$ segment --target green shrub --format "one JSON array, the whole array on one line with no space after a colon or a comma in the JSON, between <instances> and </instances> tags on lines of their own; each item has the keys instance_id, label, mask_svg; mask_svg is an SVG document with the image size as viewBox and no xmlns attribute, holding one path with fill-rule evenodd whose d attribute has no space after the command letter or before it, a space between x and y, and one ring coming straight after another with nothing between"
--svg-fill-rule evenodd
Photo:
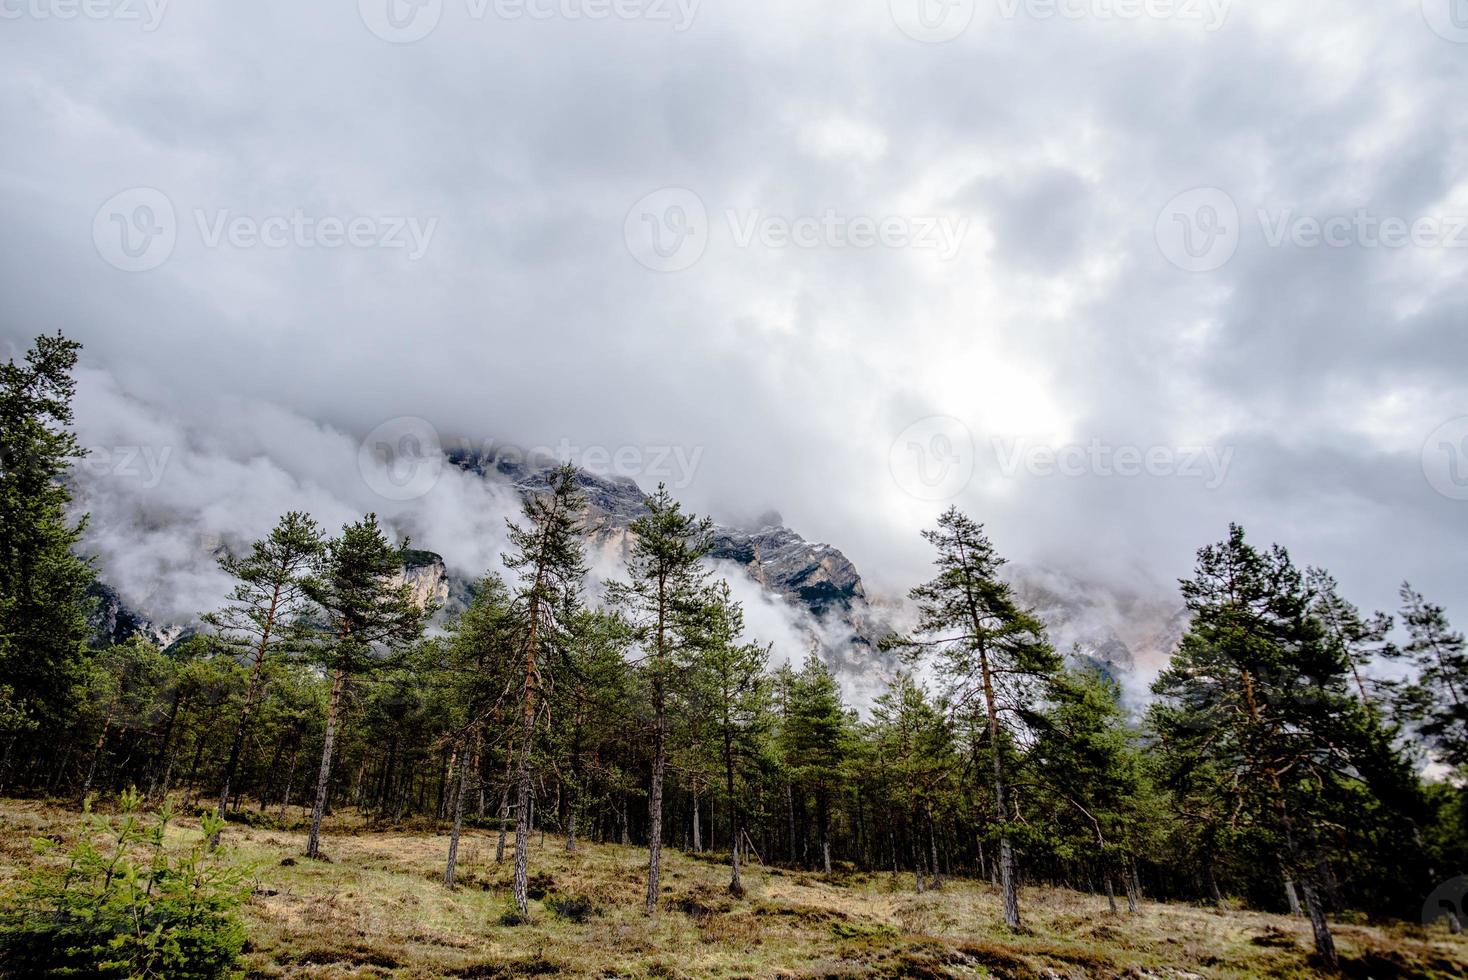
<instances>
[{"instance_id":1,"label":"green shrub","mask_svg":"<svg viewBox=\"0 0 1468 980\"><path fill-rule=\"evenodd\" d=\"M217 980L242 976L237 965L246 934L234 911L248 894L247 869L230 865L218 851L210 851L207 840L225 825L211 815L204 815L201 834L184 850L165 849L165 831L173 815L165 809L146 822L140 812L141 797L134 790L123 795L118 817L94 815L88 806L75 843L64 855L64 862L50 859L61 851L56 841L38 839L34 843L42 862L0 908L0 977L56 976L108 980Z\"/></svg>"},{"instance_id":2,"label":"green shrub","mask_svg":"<svg viewBox=\"0 0 1468 980\"><path fill-rule=\"evenodd\" d=\"M595 914L600 914L591 899L585 896L549 896L544 901L545 907L559 918L578 923L584 923Z\"/></svg>"},{"instance_id":3,"label":"green shrub","mask_svg":"<svg viewBox=\"0 0 1468 980\"><path fill-rule=\"evenodd\" d=\"M501 925L511 927L528 924L532 921L529 916L520 913L516 907L512 905L503 911L498 920Z\"/></svg>"},{"instance_id":4,"label":"green shrub","mask_svg":"<svg viewBox=\"0 0 1468 980\"><path fill-rule=\"evenodd\" d=\"M224 818L227 823L243 825L253 829L269 831L287 831L295 828L301 822L297 820L284 820L271 813L242 809L226 812Z\"/></svg>"}]
</instances>

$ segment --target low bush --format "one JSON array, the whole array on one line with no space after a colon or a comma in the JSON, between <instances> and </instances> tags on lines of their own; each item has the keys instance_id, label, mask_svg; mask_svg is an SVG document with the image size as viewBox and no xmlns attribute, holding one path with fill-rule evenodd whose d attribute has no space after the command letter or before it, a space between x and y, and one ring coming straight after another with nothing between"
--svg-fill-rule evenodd
<instances>
[{"instance_id":1,"label":"low bush","mask_svg":"<svg viewBox=\"0 0 1468 980\"><path fill-rule=\"evenodd\" d=\"M141 796L131 791L123 795L117 816L94 815L87 807L74 844L63 854L57 841L39 838L33 842L43 861L0 906L0 977L70 976L109 980L167 977L171 980L217 980L242 976L237 964L245 942L245 929L234 912L250 892L247 868L231 865L220 851L208 848L209 838L223 829L223 822L205 814L201 831L186 849L166 849L165 836L172 814L165 810L146 820L140 811Z\"/></svg>"},{"instance_id":2,"label":"low bush","mask_svg":"<svg viewBox=\"0 0 1468 980\"><path fill-rule=\"evenodd\" d=\"M590 898L583 896L550 896L545 899L544 904L547 910L559 918L578 923L584 923L594 915L600 913Z\"/></svg>"}]
</instances>

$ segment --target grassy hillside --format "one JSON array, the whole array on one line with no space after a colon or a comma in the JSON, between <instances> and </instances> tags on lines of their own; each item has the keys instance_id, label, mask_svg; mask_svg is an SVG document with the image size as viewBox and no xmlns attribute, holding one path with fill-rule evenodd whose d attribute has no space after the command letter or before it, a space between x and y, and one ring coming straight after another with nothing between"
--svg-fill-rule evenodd
<instances>
[{"instance_id":1,"label":"grassy hillside","mask_svg":"<svg viewBox=\"0 0 1468 980\"><path fill-rule=\"evenodd\" d=\"M435 832L359 832L342 817L325 843L329 863L302 859L301 833L232 826L226 836L235 858L256 866L257 892L244 911L249 927L248 969L257 977L511 978L533 976L612 977L858 977L1151 978L1316 976L1308 961L1309 931L1303 919L1145 902L1138 916L1108 914L1105 897L1040 887L1024 891L1026 930L1017 936L1002 929L996 891L983 883L950 880L940 892L916 895L909 875L872 874L825 876L752 866L745 880L750 894L736 902L723 891L728 871L714 860L668 851L662 913L653 921L642 914L644 853L638 848L591 845L569 855L558 838L536 836L532 845L532 922L505 925L511 866L494 863L495 835L469 831L461 844L460 887L449 893L440 884L448 838ZM1468 941L1407 924L1341 924L1336 935L1351 976L1468 976ZM33 857L28 838L43 835L67 836L76 821L75 813L24 802L0 802L0 879L9 882Z\"/></svg>"}]
</instances>

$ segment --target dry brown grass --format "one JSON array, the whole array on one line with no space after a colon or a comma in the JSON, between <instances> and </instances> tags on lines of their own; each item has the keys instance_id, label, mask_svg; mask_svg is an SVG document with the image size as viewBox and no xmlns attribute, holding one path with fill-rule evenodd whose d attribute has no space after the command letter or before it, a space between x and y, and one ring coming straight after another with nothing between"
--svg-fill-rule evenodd
<instances>
[{"instance_id":1,"label":"dry brown grass","mask_svg":"<svg viewBox=\"0 0 1468 980\"><path fill-rule=\"evenodd\" d=\"M1107 914L1105 898L1046 887L1025 890L1026 929L1017 935L1002 928L995 890L980 882L950 881L940 893L913 894L910 875L896 881L884 873L825 877L754 866L745 877L748 896L735 900L724 891L728 871L718 863L665 851L664 908L655 919L642 914L644 850L595 844L570 855L557 837L533 838L531 871L536 895L530 924L501 925L509 900L510 866L494 864L494 834L470 831L461 844L460 885L450 893L440 885L448 838L432 831L367 833L344 816L323 844L330 862L306 861L303 834L231 826L225 838L238 858L255 865L257 894L245 909L250 938L248 965L252 976L289 978L746 977L1092 978L1312 977L1307 924L1282 916L1145 902L1137 916ZM1413 925L1338 925L1335 932L1350 976L1468 977L1468 941ZM15 878L33 858L28 837L69 835L77 814L29 802L0 801L0 883ZM596 910L581 923L558 916L546 904L558 896L585 897Z\"/></svg>"}]
</instances>

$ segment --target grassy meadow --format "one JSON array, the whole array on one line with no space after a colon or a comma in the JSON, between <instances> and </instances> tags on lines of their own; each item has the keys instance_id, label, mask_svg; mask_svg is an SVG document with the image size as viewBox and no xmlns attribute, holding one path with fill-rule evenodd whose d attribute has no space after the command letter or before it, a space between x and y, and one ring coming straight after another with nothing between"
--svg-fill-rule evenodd
<instances>
[{"instance_id":1,"label":"grassy meadow","mask_svg":"<svg viewBox=\"0 0 1468 980\"><path fill-rule=\"evenodd\" d=\"M1003 928L996 890L983 881L947 880L940 891L915 894L912 876L881 873L823 875L752 865L744 878L748 894L738 901L726 894L727 870L718 856L665 851L663 908L655 919L643 914L645 852L639 848L589 844L570 854L559 837L537 834L531 842L532 921L514 924L509 896L511 863L495 864L495 832L467 829L461 842L457 887L451 892L441 885L448 835L429 827L369 831L349 814L335 816L325 842L326 862L307 861L302 831L231 824L225 838L230 858L253 866L254 895L242 910L249 930L246 964L250 977L296 978L745 977L1092 978L1313 977L1308 924L1285 916L1144 901L1137 915L1109 913L1105 896L1051 888L1028 888L1023 893L1025 929L1014 935ZM1468 977L1468 939L1408 923L1336 923L1346 975L1362 977ZM76 827L76 811L25 801L0 801L0 887L8 886L36 859L29 839L46 835L65 841ZM195 823L180 819L172 832L180 837Z\"/></svg>"}]
</instances>

